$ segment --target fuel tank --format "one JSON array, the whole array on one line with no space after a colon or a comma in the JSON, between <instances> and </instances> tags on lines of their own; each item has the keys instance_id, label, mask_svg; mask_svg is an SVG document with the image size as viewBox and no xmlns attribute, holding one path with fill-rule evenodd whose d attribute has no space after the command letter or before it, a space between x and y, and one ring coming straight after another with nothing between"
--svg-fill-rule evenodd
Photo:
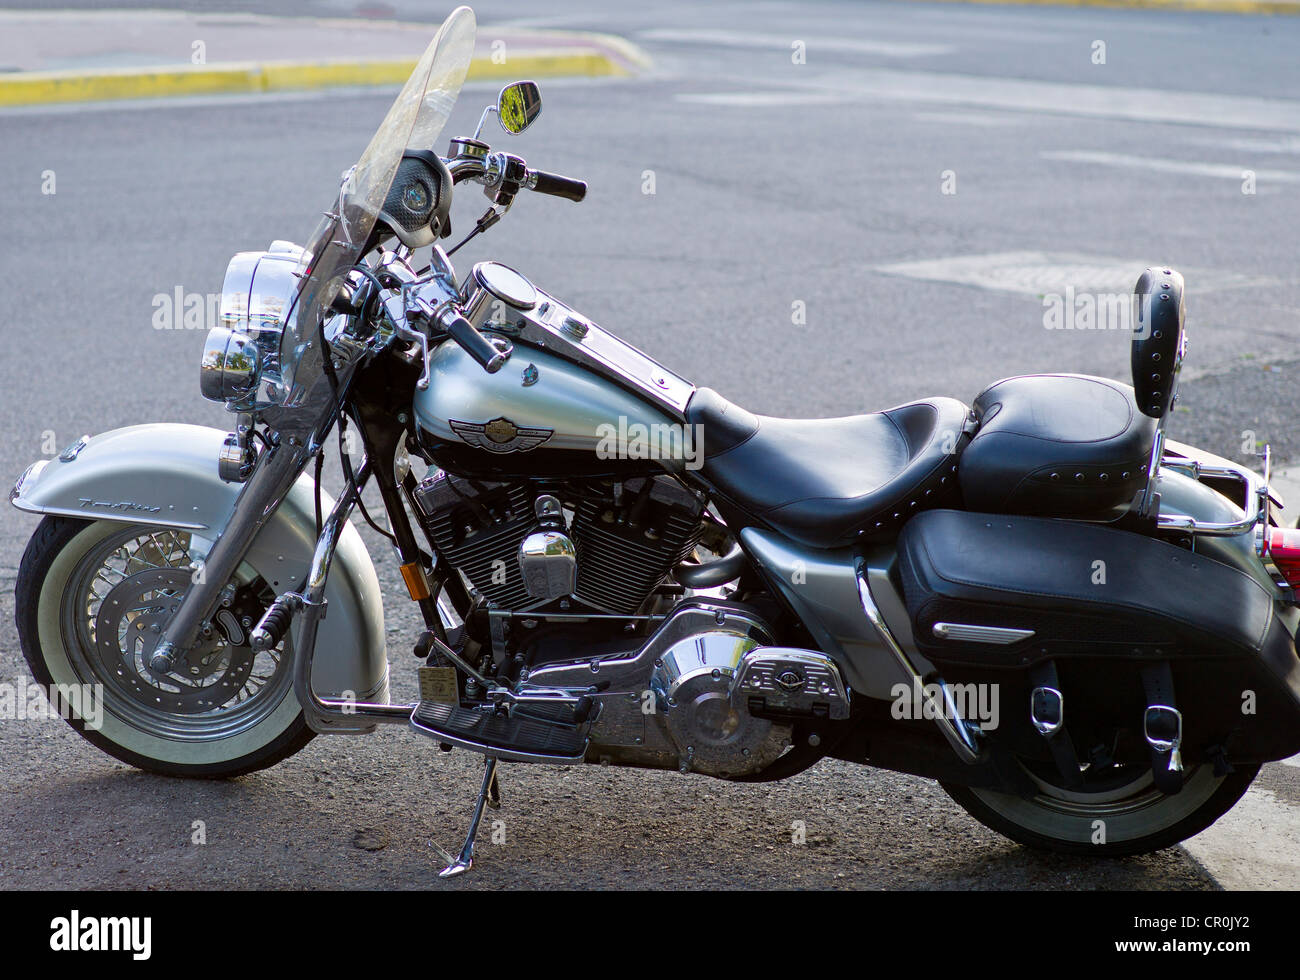
<instances>
[{"instance_id":1,"label":"fuel tank","mask_svg":"<svg viewBox=\"0 0 1300 980\"><path fill-rule=\"evenodd\" d=\"M637 396L571 362L543 350L516 342L514 355L496 374L488 374L457 345L448 341L429 354L430 384L414 396L413 410L422 446L440 467L456 474L501 480L530 477L618 477L690 467L704 448L688 429Z\"/></svg>"}]
</instances>

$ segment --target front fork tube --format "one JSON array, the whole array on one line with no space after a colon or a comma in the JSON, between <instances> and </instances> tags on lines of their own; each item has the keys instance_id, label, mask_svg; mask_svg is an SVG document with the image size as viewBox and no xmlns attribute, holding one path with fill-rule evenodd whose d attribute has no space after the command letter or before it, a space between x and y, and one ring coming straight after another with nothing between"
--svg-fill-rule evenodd
<instances>
[{"instance_id":1,"label":"front fork tube","mask_svg":"<svg viewBox=\"0 0 1300 980\"><path fill-rule=\"evenodd\" d=\"M194 644L200 628L217 607L223 589L233 576L260 530L271 517L310 460L312 452L302 440L289 439L272 448L257 467L236 498L231 518L214 543L179 607L166 625L163 635L151 658L150 667L165 674L174 669L180 652L189 650Z\"/></svg>"}]
</instances>

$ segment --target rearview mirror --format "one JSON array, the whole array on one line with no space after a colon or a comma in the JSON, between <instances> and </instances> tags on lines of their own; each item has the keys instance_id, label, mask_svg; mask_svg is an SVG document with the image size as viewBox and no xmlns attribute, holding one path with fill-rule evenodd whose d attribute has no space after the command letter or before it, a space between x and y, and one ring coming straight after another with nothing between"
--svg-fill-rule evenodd
<instances>
[{"instance_id":1,"label":"rearview mirror","mask_svg":"<svg viewBox=\"0 0 1300 980\"><path fill-rule=\"evenodd\" d=\"M533 81L519 81L506 86L501 90L496 108L501 127L507 132L513 134L520 134L537 118L541 110L541 100L539 86Z\"/></svg>"}]
</instances>

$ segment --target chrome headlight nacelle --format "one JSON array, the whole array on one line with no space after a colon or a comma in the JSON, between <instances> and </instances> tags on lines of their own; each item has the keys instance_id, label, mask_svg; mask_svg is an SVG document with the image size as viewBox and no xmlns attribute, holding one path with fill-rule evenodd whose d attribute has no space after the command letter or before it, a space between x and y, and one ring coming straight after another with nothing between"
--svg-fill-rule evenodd
<instances>
[{"instance_id":1,"label":"chrome headlight nacelle","mask_svg":"<svg viewBox=\"0 0 1300 980\"><path fill-rule=\"evenodd\" d=\"M220 306L220 324L209 331L201 363L201 392L206 399L227 402L234 411L251 411L278 402L281 388L281 342L285 329L285 318L298 291L299 280L296 274L302 255L301 247L278 240L265 252L240 252L231 259L225 275Z\"/></svg>"}]
</instances>

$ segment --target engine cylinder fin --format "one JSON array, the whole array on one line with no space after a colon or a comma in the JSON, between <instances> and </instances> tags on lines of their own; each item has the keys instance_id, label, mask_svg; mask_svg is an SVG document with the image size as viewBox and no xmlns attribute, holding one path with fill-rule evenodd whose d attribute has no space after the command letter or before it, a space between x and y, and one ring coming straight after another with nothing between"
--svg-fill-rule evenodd
<instances>
[{"instance_id":1,"label":"engine cylinder fin","mask_svg":"<svg viewBox=\"0 0 1300 980\"><path fill-rule=\"evenodd\" d=\"M648 491L643 481L629 481L627 498L649 492L650 503L634 526L606 502L585 498L574 513L573 535L578 554L578 599L613 613L634 614L649 593L662 582L674 564L693 549L698 539L703 501L667 477L655 477Z\"/></svg>"},{"instance_id":2,"label":"engine cylinder fin","mask_svg":"<svg viewBox=\"0 0 1300 980\"><path fill-rule=\"evenodd\" d=\"M520 543L541 526L533 505L540 494L559 493L564 499L577 501L568 530L577 557L576 598L582 604L610 614L633 615L678 562L692 551L699 537L704 498L668 476L636 477L621 484L576 484L564 489L523 483L493 483L469 480L441 473L421 483L415 494L429 537L441 559L463 572L476 590L502 610L536 609L539 600L528 592L519 561ZM547 526L556 529L555 517Z\"/></svg>"},{"instance_id":3,"label":"engine cylinder fin","mask_svg":"<svg viewBox=\"0 0 1300 980\"><path fill-rule=\"evenodd\" d=\"M531 602L516 557L519 541L538 526L528 486L482 483L454 478L440 473L421 484L415 493L430 539L441 557L464 574L478 591L500 608L523 608Z\"/></svg>"}]
</instances>

